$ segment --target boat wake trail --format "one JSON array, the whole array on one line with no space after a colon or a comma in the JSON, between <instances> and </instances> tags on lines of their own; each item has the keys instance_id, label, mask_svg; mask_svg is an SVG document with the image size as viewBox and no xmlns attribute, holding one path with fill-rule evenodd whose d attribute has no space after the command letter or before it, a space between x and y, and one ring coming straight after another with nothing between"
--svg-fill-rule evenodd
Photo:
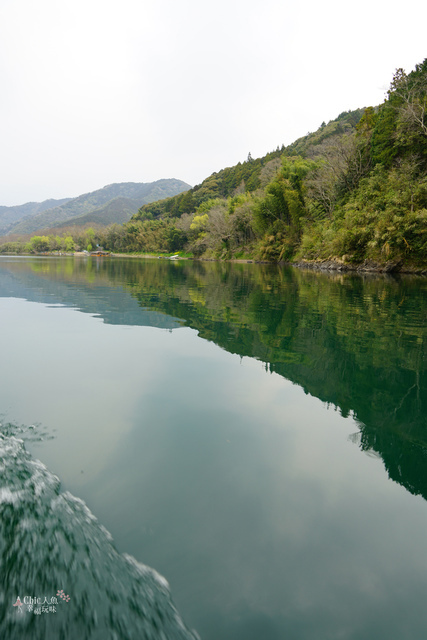
<instances>
[{"instance_id":1,"label":"boat wake trail","mask_svg":"<svg viewBox=\"0 0 427 640\"><path fill-rule=\"evenodd\" d=\"M77 638L95 640L196 640L199 636L185 626L173 604L167 582L153 570L139 563L133 557L117 552L107 530L99 524L84 502L67 492L61 492L60 481L40 462L34 459L25 448L23 441L9 435L0 435L0 568L2 578L0 596L0 639L5 640L73 640Z\"/></svg>"}]
</instances>

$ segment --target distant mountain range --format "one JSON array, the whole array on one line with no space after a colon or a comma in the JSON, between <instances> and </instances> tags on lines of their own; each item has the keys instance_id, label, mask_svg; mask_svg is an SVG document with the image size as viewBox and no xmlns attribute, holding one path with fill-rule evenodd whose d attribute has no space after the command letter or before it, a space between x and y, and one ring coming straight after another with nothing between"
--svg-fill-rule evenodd
<instances>
[{"instance_id":1,"label":"distant mountain range","mask_svg":"<svg viewBox=\"0 0 427 640\"><path fill-rule=\"evenodd\" d=\"M128 221L139 209L142 205L173 196L188 190L192 187L183 181L175 179L162 179L151 183L119 183L108 185L96 191L84 194L76 198L56 200L51 199L40 203L32 202L12 207L0 206L0 235L20 234L24 235L47 229L58 228L68 226L83 226L89 223L104 226L113 223L123 223Z\"/></svg>"}]
</instances>

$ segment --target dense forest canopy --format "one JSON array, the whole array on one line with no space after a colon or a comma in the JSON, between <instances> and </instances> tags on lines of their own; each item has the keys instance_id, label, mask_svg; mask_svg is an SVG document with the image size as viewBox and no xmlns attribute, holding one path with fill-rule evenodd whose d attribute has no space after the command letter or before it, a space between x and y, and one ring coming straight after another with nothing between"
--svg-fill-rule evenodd
<instances>
[{"instance_id":1,"label":"dense forest canopy","mask_svg":"<svg viewBox=\"0 0 427 640\"><path fill-rule=\"evenodd\" d=\"M60 238L67 238L67 250L100 244L106 249L116 252L149 252L162 253L184 251L196 257L223 259L244 258L272 261L331 261L344 266L367 264L425 268L427 258L427 59L408 74L401 69L396 70L383 105L342 113L334 120L288 146L279 148L263 157L255 159L249 154L245 161L212 174L200 184L180 194L142 206L126 225L111 225L105 229L65 229L62 236L47 235L31 239L25 250L54 250L66 244ZM3 252L25 248L22 244L9 243L2 246Z\"/></svg>"}]
</instances>

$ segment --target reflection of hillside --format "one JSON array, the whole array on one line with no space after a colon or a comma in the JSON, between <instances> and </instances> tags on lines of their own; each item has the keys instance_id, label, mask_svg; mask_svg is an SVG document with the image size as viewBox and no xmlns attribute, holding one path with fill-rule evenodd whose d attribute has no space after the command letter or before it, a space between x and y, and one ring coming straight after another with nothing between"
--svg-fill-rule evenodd
<instances>
[{"instance_id":1,"label":"reflection of hillside","mask_svg":"<svg viewBox=\"0 0 427 640\"><path fill-rule=\"evenodd\" d=\"M427 312L425 280L407 278L399 281L388 277L368 277L316 274L265 266L206 263L172 265L163 263L147 269L140 263L140 272L133 272L132 293L141 303L183 319L203 337L234 353L257 358L266 363L269 369L302 386L306 392L338 407L345 416L352 412L360 424L362 449L374 449L381 455L390 476L414 493L420 493L427 499L427 475L422 473L427 447L426 401L427 395L425 321ZM108 269L116 269L112 262Z\"/></svg>"},{"instance_id":2,"label":"reflection of hillside","mask_svg":"<svg viewBox=\"0 0 427 640\"><path fill-rule=\"evenodd\" d=\"M118 323L122 317L128 324L152 324L146 313L157 312L151 321L156 326L178 326L174 318L179 318L205 338L233 353L256 358L264 362L270 371L277 373L303 387L306 392L338 407L344 416L352 412L360 424L361 448L375 450L380 454L391 477L413 493L421 493L427 500L427 474L423 472L427 446L426 401L427 393L425 324L427 311L425 280L408 278L398 280L388 277L362 277L342 274L328 275L261 265L120 260L82 261L68 262L50 262L47 271L31 272L23 264L10 266L9 272L33 292L56 292L54 301L68 304L101 315L108 322L115 305L120 308L114 318Z\"/></svg>"},{"instance_id":3,"label":"reflection of hillside","mask_svg":"<svg viewBox=\"0 0 427 640\"><path fill-rule=\"evenodd\" d=\"M87 260L75 261L71 259L35 259L30 262L19 259L6 260L2 259L0 263L0 297L10 296L23 298L29 301L47 304L61 304L101 318L106 324L149 326L171 329L181 325L179 321L164 314L148 308L142 309L140 305L119 283L113 284L95 261Z\"/></svg>"}]
</instances>

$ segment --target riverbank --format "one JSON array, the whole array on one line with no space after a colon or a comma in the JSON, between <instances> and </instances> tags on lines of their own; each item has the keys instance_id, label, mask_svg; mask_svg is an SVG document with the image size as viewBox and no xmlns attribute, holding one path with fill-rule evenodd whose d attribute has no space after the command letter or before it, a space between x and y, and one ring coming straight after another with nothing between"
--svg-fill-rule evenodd
<instances>
[{"instance_id":1,"label":"riverbank","mask_svg":"<svg viewBox=\"0 0 427 640\"><path fill-rule=\"evenodd\" d=\"M397 261L389 261L383 264L368 259L361 263L348 263L336 258L324 260L305 260L277 262L252 258L227 258L197 257L189 255L179 256L173 260L194 260L204 262L228 262L246 264L277 264L291 266L303 269L319 271L369 273L397 273L427 276L427 265L410 265ZM8 252L0 255L7 256L24 256L78 257L91 257L85 252L69 252L16 253ZM100 257L117 258L148 259L170 259L171 255L162 255L151 253L111 253Z\"/></svg>"},{"instance_id":2,"label":"riverbank","mask_svg":"<svg viewBox=\"0 0 427 640\"><path fill-rule=\"evenodd\" d=\"M363 263L353 264L346 263L338 259L331 259L327 260L321 260L307 261L301 260L297 262L290 262L291 265L299 268L323 271L338 271L364 273L403 273L427 276L427 265L409 265L401 262L389 261L383 264L368 260L365 260Z\"/></svg>"}]
</instances>

